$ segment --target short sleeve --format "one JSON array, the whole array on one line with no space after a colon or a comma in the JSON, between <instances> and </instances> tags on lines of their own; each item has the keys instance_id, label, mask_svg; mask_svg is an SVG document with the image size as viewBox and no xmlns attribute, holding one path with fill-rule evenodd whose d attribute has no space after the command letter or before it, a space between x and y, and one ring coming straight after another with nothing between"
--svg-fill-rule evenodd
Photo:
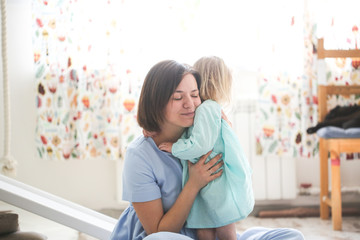
<instances>
[{"instance_id":1,"label":"short sleeve","mask_svg":"<svg viewBox=\"0 0 360 240\"><path fill-rule=\"evenodd\" d=\"M161 193L160 188L157 183L154 172L148 160L149 157L143 153L133 148L128 148L126 154L123 171L123 200L131 202L144 202L153 200L161 198Z\"/></svg>"}]
</instances>

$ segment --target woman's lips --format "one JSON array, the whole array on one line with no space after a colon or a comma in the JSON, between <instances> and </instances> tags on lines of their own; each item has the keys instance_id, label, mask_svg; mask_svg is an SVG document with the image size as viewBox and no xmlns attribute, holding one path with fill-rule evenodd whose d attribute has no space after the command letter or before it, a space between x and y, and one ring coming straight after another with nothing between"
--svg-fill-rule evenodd
<instances>
[{"instance_id":1,"label":"woman's lips","mask_svg":"<svg viewBox=\"0 0 360 240\"><path fill-rule=\"evenodd\" d=\"M194 112L190 112L188 113L182 113L181 115L188 117L194 117L195 113Z\"/></svg>"}]
</instances>

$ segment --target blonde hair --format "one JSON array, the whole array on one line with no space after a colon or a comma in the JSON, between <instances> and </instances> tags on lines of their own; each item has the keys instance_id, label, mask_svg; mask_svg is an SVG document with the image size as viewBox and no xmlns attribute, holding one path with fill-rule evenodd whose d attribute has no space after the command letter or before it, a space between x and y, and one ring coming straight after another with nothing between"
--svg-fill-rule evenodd
<instances>
[{"instance_id":1,"label":"blonde hair","mask_svg":"<svg viewBox=\"0 0 360 240\"><path fill-rule=\"evenodd\" d=\"M210 56L208 57L202 57L194 64L194 68L200 73L201 79L200 96L202 100L206 100L210 99L215 101L220 104L225 103L230 103L231 97L231 93L232 77L231 73L229 69L221 58L214 56Z\"/></svg>"}]
</instances>

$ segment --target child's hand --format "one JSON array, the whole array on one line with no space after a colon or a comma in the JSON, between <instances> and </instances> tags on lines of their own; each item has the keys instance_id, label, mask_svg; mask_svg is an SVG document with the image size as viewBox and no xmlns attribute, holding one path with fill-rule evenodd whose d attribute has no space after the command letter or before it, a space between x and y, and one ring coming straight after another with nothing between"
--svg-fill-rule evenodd
<instances>
[{"instance_id":1,"label":"child's hand","mask_svg":"<svg viewBox=\"0 0 360 240\"><path fill-rule=\"evenodd\" d=\"M222 109L221 111L222 115L222 119L223 119L228 123L231 128L232 126L232 124L227 117L223 111Z\"/></svg>"},{"instance_id":2,"label":"child's hand","mask_svg":"<svg viewBox=\"0 0 360 240\"><path fill-rule=\"evenodd\" d=\"M146 137L155 137L157 134L157 132L150 132L143 129L143 135Z\"/></svg>"},{"instance_id":3,"label":"child's hand","mask_svg":"<svg viewBox=\"0 0 360 240\"><path fill-rule=\"evenodd\" d=\"M165 143L161 143L159 146L159 149L163 151L170 152L171 152L172 147L173 143L169 142L163 142Z\"/></svg>"}]
</instances>

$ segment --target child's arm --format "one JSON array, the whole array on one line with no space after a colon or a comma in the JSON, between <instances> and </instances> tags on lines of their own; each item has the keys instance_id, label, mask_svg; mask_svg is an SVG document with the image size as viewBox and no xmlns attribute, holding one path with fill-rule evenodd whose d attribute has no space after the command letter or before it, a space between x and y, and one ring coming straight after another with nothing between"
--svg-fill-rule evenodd
<instances>
[{"instance_id":1,"label":"child's arm","mask_svg":"<svg viewBox=\"0 0 360 240\"><path fill-rule=\"evenodd\" d=\"M171 154L171 148L172 150L173 143L169 142L163 142L165 143L161 143L159 146L159 149L163 151L170 152Z\"/></svg>"},{"instance_id":2,"label":"child's arm","mask_svg":"<svg viewBox=\"0 0 360 240\"><path fill-rule=\"evenodd\" d=\"M175 143L173 145L171 150L173 155L181 159L192 159L203 155L212 150L214 146L216 141L219 136L221 128L221 106L215 102L210 100L207 100L198 107L195 114L194 124L188 138L181 138Z\"/></svg>"}]
</instances>

